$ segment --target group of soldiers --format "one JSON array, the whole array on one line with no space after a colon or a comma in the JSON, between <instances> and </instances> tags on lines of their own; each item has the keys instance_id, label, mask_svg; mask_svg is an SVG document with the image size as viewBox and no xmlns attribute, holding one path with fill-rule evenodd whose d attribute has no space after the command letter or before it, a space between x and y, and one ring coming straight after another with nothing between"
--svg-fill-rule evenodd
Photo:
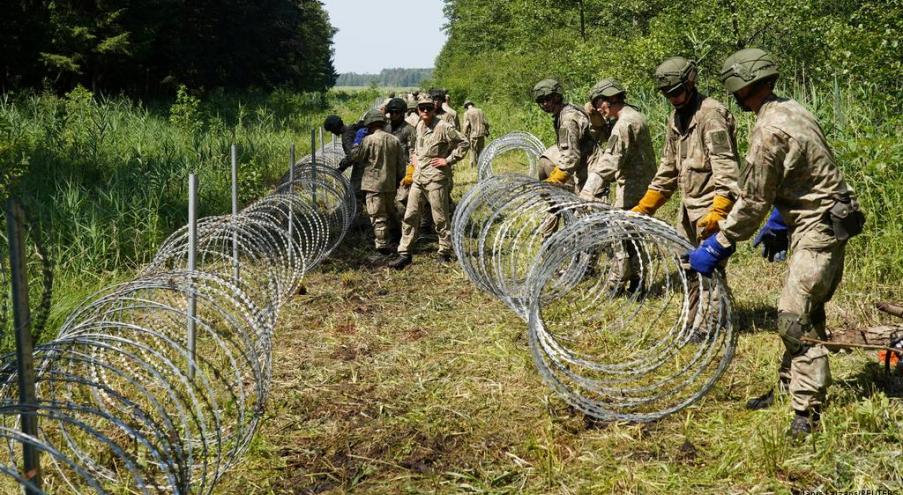
<instances>
[{"instance_id":1,"label":"group of soldiers","mask_svg":"<svg viewBox=\"0 0 903 495\"><path fill-rule=\"evenodd\" d=\"M779 73L777 63L769 53L754 48L737 51L725 60L719 78L742 110L756 113L742 175L736 137L736 122L727 106L697 90L697 64L683 57L670 57L659 65L654 74L655 85L672 106L662 152L657 164L646 117L628 102L626 89L615 79L604 79L593 86L583 107L567 103L561 83L549 78L535 84L531 97L552 118L557 141L539 159L540 181L571 189L587 201L601 200L614 185L613 207L653 216L678 190L681 196L676 230L696 247L688 255L689 268L705 277L717 270L723 275L737 243L754 236L768 262L788 256L788 272L778 305L778 330L785 347L778 375L778 392L789 393L795 414L789 429L794 436L805 436L817 426L830 378L827 348L815 342L827 340L825 306L841 281L846 241L863 230L864 218L815 117L797 102L773 93ZM444 91L431 92L387 101L384 108L368 112L360 129L345 127L333 115L325 122L326 129L342 135L349 161L360 165L351 176L360 182L374 230L376 247L382 254L391 254L389 227L393 200L404 205L397 255L388 265L399 270L412 263L411 248L418 236L425 207L429 206L438 238L440 260L452 259L448 219L453 166L470 151L475 164L489 128L482 111L466 101L463 129ZM639 289L637 254L626 244L612 253L613 277L607 281L614 293L625 294ZM775 389L746 403L754 410L772 405Z\"/></svg>"},{"instance_id":2,"label":"group of soldiers","mask_svg":"<svg viewBox=\"0 0 903 495\"><path fill-rule=\"evenodd\" d=\"M392 97L377 108L368 111L358 125L346 126L338 116L330 115L324 122L325 129L341 137L346 156L339 168L352 167L351 184L366 208L373 230L376 250L383 255L398 254L388 265L401 270L412 263L412 248L423 228L429 227L427 214L438 239L440 261L447 262L453 258L449 227L451 208L451 192L453 185L452 166L470 153L472 166L476 165L490 128L483 112L469 100L464 102L463 128L446 90L435 89L425 93L413 93L404 98ZM397 248L392 246L393 237L398 240ZM400 218L400 229L392 229L397 225Z\"/></svg>"},{"instance_id":3,"label":"group of soldiers","mask_svg":"<svg viewBox=\"0 0 903 495\"><path fill-rule=\"evenodd\" d=\"M725 60L719 78L742 110L756 113L756 123L751 132L742 175L736 140L736 123L728 107L696 89L697 67L693 61L682 57L670 57L657 67L653 82L673 107L667 123L663 152L656 166L647 122L641 112L627 103L627 92L616 80L606 79L593 86L584 109L566 102L561 85L551 78L535 84L532 95L537 104L553 117L558 142L540 158L541 178L549 183L572 188L585 200L596 200L609 184L616 184L614 206L651 216L679 190L680 198L677 231L697 247L687 254L690 269L706 277L724 269L738 242L752 238L769 262L786 257L789 248L788 272L778 304L778 330L785 348L778 374L778 391L790 394L794 415L789 431L794 437L806 436L817 426L830 378L827 348L816 342L827 340L825 308L842 278L846 241L862 230L865 220L853 193L844 180L822 130L814 116L797 102L774 94L779 67L771 54L754 48L737 51ZM630 263L637 256L626 248L615 254L614 284L624 284L627 291L635 289L636 274ZM769 407L774 401L774 387L746 403L751 410Z\"/></svg>"}]
</instances>

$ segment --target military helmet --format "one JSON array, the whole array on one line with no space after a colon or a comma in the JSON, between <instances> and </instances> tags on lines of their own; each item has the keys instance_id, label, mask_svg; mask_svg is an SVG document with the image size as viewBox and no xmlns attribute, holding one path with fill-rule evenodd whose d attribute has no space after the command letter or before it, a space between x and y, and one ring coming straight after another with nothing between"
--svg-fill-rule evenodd
<instances>
[{"instance_id":1,"label":"military helmet","mask_svg":"<svg viewBox=\"0 0 903 495\"><path fill-rule=\"evenodd\" d=\"M469 106L471 106L475 104L470 100L465 100L463 104L463 107L466 108Z\"/></svg>"},{"instance_id":2,"label":"military helmet","mask_svg":"<svg viewBox=\"0 0 903 495\"><path fill-rule=\"evenodd\" d=\"M416 98L412 99L407 101L407 111L416 110L417 108L418 103Z\"/></svg>"},{"instance_id":3,"label":"military helmet","mask_svg":"<svg viewBox=\"0 0 903 495\"><path fill-rule=\"evenodd\" d=\"M563 90L561 85L557 80L551 79L544 79L535 84L532 90L532 96L534 100L547 97L556 94L563 96Z\"/></svg>"},{"instance_id":4,"label":"military helmet","mask_svg":"<svg viewBox=\"0 0 903 495\"><path fill-rule=\"evenodd\" d=\"M625 94L626 92L622 85L617 80L611 79L603 79L593 86L589 93L589 101L593 103L596 99L604 97L606 98L615 96L619 94Z\"/></svg>"},{"instance_id":5,"label":"military helmet","mask_svg":"<svg viewBox=\"0 0 903 495\"><path fill-rule=\"evenodd\" d=\"M675 89L679 86L695 82L697 77L697 70L695 61L687 59L683 57L676 56L667 59L658 66L655 71L654 79L658 88L663 91L669 92Z\"/></svg>"},{"instance_id":6,"label":"military helmet","mask_svg":"<svg viewBox=\"0 0 903 495\"><path fill-rule=\"evenodd\" d=\"M728 92L733 93L757 81L778 77L777 62L768 52L757 48L748 48L737 51L725 60L719 77Z\"/></svg>"},{"instance_id":7,"label":"military helmet","mask_svg":"<svg viewBox=\"0 0 903 495\"><path fill-rule=\"evenodd\" d=\"M397 111L402 113L406 110L407 106L406 102L401 98L395 97L390 100L386 105L386 111L388 112Z\"/></svg>"},{"instance_id":8,"label":"military helmet","mask_svg":"<svg viewBox=\"0 0 903 495\"><path fill-rule=\"evenodd\" d=\"M330 132L336 133L340 132L344 124L342 120L339 116L335 115L330 115L325 118L323 125L324 129Z\"/></svg>"},{"instance_id":9,"label":"military helmet","mask_svg":"<svg viewBox=\"0 0 903 495\"><path fill-rule=\"evenodd\" d=\"M432 99L444 99L446 95L446 90L439 88L433 88L429 90L429 97Z\"/></svg>"},{"instance_id":10,"label":"military helmet","mask_svg":"<svg viewBox=\"0 0 903 495\"><path fill-rule=\"evenodd\" d=\"M386 119L384 113L378 109L374 109L367 112L364 117L363 122L364 125L367 126L374 123L385 123Z\"/></svg>"}]
</instances>

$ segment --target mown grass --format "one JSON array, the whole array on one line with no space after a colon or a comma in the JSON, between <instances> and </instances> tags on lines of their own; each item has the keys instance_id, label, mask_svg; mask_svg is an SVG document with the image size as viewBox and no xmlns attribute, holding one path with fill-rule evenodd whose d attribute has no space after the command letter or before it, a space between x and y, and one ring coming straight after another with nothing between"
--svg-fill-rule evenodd
<instances>
[{"instance_id":1,"label":"mown grass","mask_svg":"<svg viewBox=\"0 0 903 495\"><path fill-rule=\"evenodd\" d=\"M774 308L786 265L765 263L746 243L731 261L729 274L741 336L736 360L710 395L682 412L652 425L595 424L572 412L543 385L530 360L523 323L498 300L478 292L456 265L438 265L432 243L423 243L413 266L399 274L373 262L367 233L355 232L331 260L306 279L307 293L286 306L276 340L273 387L267 416L250 452L222 483L217 493L786 493L810 488L903 490L901 382L880 370L872 352L832 356L834 378L822 432L800 446L783 436L790 417L786 400L769 411L747 412L742 403L774 382L781 346L774 331ZM141 105L117 98L97 99L78 91L68 97L8 95L0 100L0 154L5 188L23 196L46 230L59 275L51 328L93 290L128 277L185 218L185 181L190 170L200 175L202 215L228 211L228 143L238 142L242 165L242 204L262 194L287 166L287 145L294 141L302 154L309 143L309 131L333 110L352 120L378 96L372 93L334 93L323 99L280 92L268 95L211 95L195 100L186 92L178 101ZM900 116L869 104L868 89L841 88L826 95L808 88L787 88L817 112L846 175L858 192L869 219L866 233L850 242L845 280L828 311L832 327L866 325L886 320L870 306L877 299L901 299L903 217L895 208L903 199L903 148ZM551 120L533 105L516 106L483 105L497 137L511 130L529 130L551 143ZM668 106L657 94L631 96L650 118L658 147ZM473 184L473 171L460 166L456 173L456 197ZM741 150L752 121L749 115L739 115ZM673 216L673 201L661 214Z\"/></svg>"}]
</instances>

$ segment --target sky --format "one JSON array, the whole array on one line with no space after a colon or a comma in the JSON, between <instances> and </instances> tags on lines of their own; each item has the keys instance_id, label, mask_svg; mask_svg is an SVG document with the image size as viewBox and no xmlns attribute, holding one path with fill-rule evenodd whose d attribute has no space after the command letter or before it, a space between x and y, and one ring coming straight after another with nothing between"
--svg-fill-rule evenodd
<instances>
[{"instance_id":1,"label":"sky","mask_svg":"<svg viewBox=\"0 0 903 495\"><path fill-rule=\"evenodd\" d=\"M445 21L442 11L443 4L442 0L322 0L332 23L339 30L334 37L334 64L337 72L378 73L385 68L431 68L447 37L441 28ZM390 34L389 26L398 26L401 30L395 35Z\"/></svg>"}]
</instances>

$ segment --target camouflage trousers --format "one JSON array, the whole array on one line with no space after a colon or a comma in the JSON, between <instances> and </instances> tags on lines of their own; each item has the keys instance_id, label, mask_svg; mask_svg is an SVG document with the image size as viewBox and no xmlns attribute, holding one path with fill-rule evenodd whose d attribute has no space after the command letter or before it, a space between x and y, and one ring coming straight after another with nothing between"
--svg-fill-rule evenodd
<instances>
[{"instance_id":1,"label":"camouflage trousers","mask_svg":"<svg viewBox=\"0 0 903 495\"><path fill-rule=\"evenodd\" d=\"M717 304L717 294L713 294L707 288L701 287L696 277L692 277L688 285L689 309L688 323L698 329L705 328L714 322L708 321L717 312L713 306ZM694 246L698 246L697 233L697 226L690 218L686 207L681 205L676 229L680 235L686 239ZM717 269L726 280L726 271L727 260L720 262ZM727 321L722 321L721 324L731 324Z\"/></svg>"},{"instance_id":2,"label":"camouflage trousers","mask_svg":"<svg viewBox=\"0 0 903 495\"><path fill-rule=\"evenodd\" d=\"M804 411L823 405L831 379L827 349L822 345L807 345L798 341L793 335L798 335L823 340L827 339L825 305L832 297L842 279L846 242L838 241L827 226L821 224L794 239L788 263L788 271L778 304L779 328L785 347L779 371L780 380L789 385L793 410Z\"/></svg>"},{"instance_id":3,"label":"camouflage trousers","mask_svg":"<svg viewBox=\"0 0 903 495\"><path fill-rule=\"evenodd\" d=\"M421 218L427 204L431 210L435 229L438 236L439 253L451 253L452 248L451 243L449 225L450 201L450 186L445 184L430 183L428 189L416 182L411 186L408 196L406 209L402 224L402 236L398 249L398 254L411 254L411 247L417 240L421 226Z\"/></svg>"},{"instance_id":4,"label":"camouflage trousers","mask_svg":"<svg viewBox=\"0 0 903 495\"><path fill-rule=\"evenodd\" d=\"M392 207L394 200L395 192L371 192L367 191L365 198L367 212L374 232L375 246L378 249L388 247L390 240L390 219L393 215Z\"/></svg>"},{"instance_id":5,"label":"camouflage trousers","mask_svg":"<svg viewBox=\"0 0 903 495\"><path fill-rule=\"evenodd\" d=\"M477 137L469 139L470 147L470 166L476 168L479 158L485 146L485 137Z\"/></svg>"}]
</instances>

